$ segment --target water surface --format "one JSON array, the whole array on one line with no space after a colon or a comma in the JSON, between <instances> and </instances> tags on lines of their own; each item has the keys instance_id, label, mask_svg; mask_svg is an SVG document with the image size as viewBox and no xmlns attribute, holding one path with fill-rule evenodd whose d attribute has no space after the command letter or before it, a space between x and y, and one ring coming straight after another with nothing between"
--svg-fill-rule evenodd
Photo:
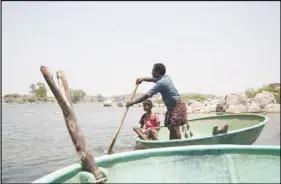
<instances>
[{"instance_id":1,"label":"water surface","mask_svg":"<svg viewBox=\"0 0 281 184\"><path fill-rule=\"evenodd\" d=\"M11 182L31 182L43 176L63 167L79 162L79 159L73 145L68 132L60 109L57 104L26 104L22 105L2 105L2 180L4 183ZM87 143L94 156L104 155L108 149L116 130L119 125L125 108L115 107L103 107L99 104L78 104L73 106L82 130L86 138ZM134 126L138 126L139 119L143 113L142 108L132 107L127 114L126 118L113 149L116 152L122 152L134 149L135 145L135 132L132 130ZM255 144L274 145L280 145L280 113L268 115L271 119L262 132ZM214 115L215 114L190 114L189 118ZM160 118L164 121L164 115Z\"/></svg>"}]
</instances>

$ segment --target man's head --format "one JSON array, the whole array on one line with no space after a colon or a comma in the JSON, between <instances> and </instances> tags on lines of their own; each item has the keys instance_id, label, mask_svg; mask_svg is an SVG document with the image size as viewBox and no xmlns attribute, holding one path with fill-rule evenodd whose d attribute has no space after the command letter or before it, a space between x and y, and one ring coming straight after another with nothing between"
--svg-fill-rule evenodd
<instances>
[{"instance_id":1,"label":"man's head","mask_svg":"<svg viewBox=\"0 0 281 184\"><path fill-rule=\"evenodd\" d=\"M153 106L153 104L151 100L148 99L143 102L143 107L144 111L148 112L151 111L151 110Z\"/></svg>"},{"instance_id":2,"label":"man's head","mask_svg":"<svg viewBox=\"0 0 281 184\"><path fill-rule=\"evenodd\" d=\"M165 75L166 71L166 68L164 64L160 63L157 63L153 65L152 74L153 77L156 78L161 77L159 76Z\"/></svg>"}]
</instances>

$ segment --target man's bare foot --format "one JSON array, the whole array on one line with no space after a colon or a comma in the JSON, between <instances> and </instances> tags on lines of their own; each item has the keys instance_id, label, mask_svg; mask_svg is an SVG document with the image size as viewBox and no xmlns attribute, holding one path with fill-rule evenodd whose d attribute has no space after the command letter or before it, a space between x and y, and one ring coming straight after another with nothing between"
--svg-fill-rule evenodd
<instances>
[{"instance_id":1,"label":"man's bare foot","mask_svg":"<svg viewBox=\"0 0 281 184\"><path fill-rule=\"evenodd\" d=\"M185 131L185 135L184 133L185 137L185 138L189 138L193 137L193 133L190 131Z\"/></svg>"}]
</instances>

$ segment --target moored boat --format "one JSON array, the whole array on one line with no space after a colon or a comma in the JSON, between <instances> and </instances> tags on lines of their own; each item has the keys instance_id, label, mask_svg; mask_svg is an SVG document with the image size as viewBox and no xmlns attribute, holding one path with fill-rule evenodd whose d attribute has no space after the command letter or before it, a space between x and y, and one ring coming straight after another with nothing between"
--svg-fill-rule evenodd
<instances>
[{"instance_id":1,"label":"moored boat","mask_svg":"<svg viewBox=\"0 0 281 184\"><path fill-rule=\"evenodd\" d=\"M102 174L106 179L106 183L147 183L145 182L154 183L280 183L280 146L239 145L202 145L200 146L190 146L142 150L132 151L110 155L101 156L96 158L96 162ZM77 163L56 171L33 182L34 183L86 183L95 182L95 178L93 174L81 170L81 164ZM266 167L267 172L263 172Z\"/></svg>"},{"instance_id":2,"label":"moored boat","mask_svg":"<svg viewBox=\"0 0 281 184\"><path fill-rule=\"evenodd\" d=\"M112 101L111 100L107 100L103 102L103 106L105 107L109 107L112 106Z\"/></svg>"},{"instance_id":3,"label":"moored boat","mask_svg":"<svg viewBox=\"0 0 281 184\"><path fill-rule=\"evenodd\" d=\"M194 136L190 138L185 138L183 131L182 134L182 139L174 140L169 140L169 131L166 127L162 127L159 131L159 140L142 140L137 135L136 140L136 148L141 149L155 148L168 147L180 146L193 145L199 145L222 144L232 144L251 145L256 141L264 127L267 122L268 122L269 118L263 115L253 114L239 114L234 115L222 115L206 117L189 120L190 129ZM229 126L227 134L225 133L214 135L212 134L213 128L217 126L221 127L225 125Z\"/></svg>"},{"instance_id":4,"label":"moored boat","mask_svg":"<svg viewBox=\"0 0 281 184\"><path fill-rule=\"evenodd\" d=\"M124 105L124 103L120 102L118 102L117 105L119 107L123 107Z\"/></svg>"}]
</instances>

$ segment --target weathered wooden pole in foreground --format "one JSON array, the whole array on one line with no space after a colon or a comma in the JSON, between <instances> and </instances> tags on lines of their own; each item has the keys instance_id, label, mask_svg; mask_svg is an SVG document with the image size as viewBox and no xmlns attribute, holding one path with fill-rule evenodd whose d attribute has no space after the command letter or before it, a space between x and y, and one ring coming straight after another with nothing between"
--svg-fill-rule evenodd
<instances>
[{"instance_id":1,"label":"weathered wooden pole in foreground","mask_svg":"<svg viewBox=\"0 0 281 184\"><path fill-rule=\"evenodd\" d=\"M56 98L63 112L64 117L67 128L70 135L75 148L79 156L83 166L83 169L88 172L92 173L95 177L97 181L97 183L104 183L105 180L102 175L96 164L96 163L91 153L87 150L84 136L78 125L78 121L73 110L69 92L68 86L63 74L58 72L57 76L60 82L59 81L61 88L59 92L59 89L58 89L52 76L48 70L46 66L41 66L40 69L44 77L52 92Z\"/></svg>"},{"instance_id":2,"label":"weathered wooden pole in foreground","mask_svg":"<svg viewBox=\"0 0 281 184\"><path fill-rule=\"evenodd\" d=\"M70 95L70 90L68 84L64 75L62 71L58 71L57 73L56 71L58 83L60 93L62 94L64 98L67 102L68 105L72 108L73 108L71 96L72 97L71 93Z\"/></svg>"}]
</instances>

